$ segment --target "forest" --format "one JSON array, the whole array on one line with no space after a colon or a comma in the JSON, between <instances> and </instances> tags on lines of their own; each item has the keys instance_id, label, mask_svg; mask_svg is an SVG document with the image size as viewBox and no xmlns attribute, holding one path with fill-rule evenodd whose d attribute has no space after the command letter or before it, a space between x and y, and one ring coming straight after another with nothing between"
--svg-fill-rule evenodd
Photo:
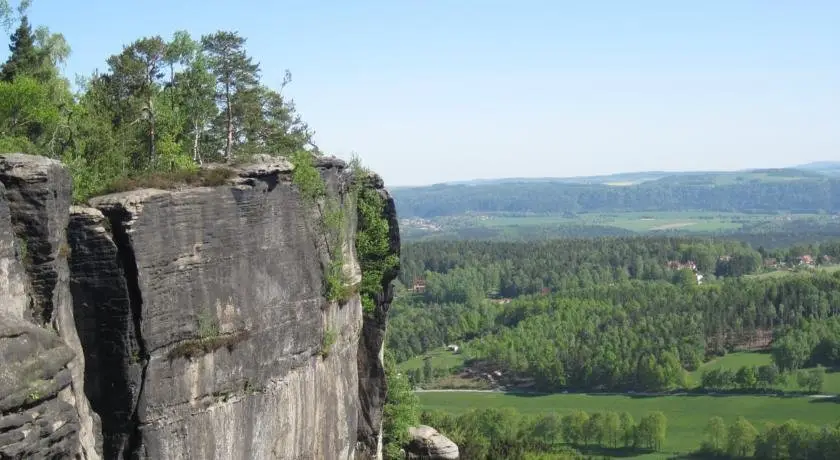
<instances>
[{"instance_id":1,"label":"forest","mask_svg":"<svg viewBox=\"0 0 840 460\"><path fill-rule=\"evenodd\" d=\"M262 83L259 62L247 53L246 38L233 31L222 30L195 38L185 31L176 31L170 37L154 36L140 37L103 57L103 70L81 78L72 85L59 69L70 56L71 47L62 35L49 30L46 26L32 26L26 14L30 2L23 1L17 9L5 8L2 12L5 24L17 24L10 38L8 59L0 68L0 151L39 154L62 160L72 171L76 201L119 187L119 181L157 174L160 182L169 178L182 181L206 162L236 163L256 154L288 155L298 151L319 152L312 142L312 131L296 112L293 101L282 94L284 87L291 82L291 73L287 71L280 88L270 88Z\"/></svg>"},{"instance_id":2,"label":"forest","mask_svg":"<svg viewBox=\"0 0 840 460\"><path fill-rule=\"evenodd\" d=\"M769 270L766 261L798 267L804 256L836 261L840 247L836 242L819 245L801 245L775 251L755 250L741 243L681 238L611 238L520 243L466 242L411 243L404 248L401 281L406 286L393 310L388 346L399 362L448 343L463 343L463 354L468 360L492 362L511 373L532 378L538 389L552 391L564 389L662 391L684 387L685 371L695 370L706 360L760 339L761 334L775 333L772 351L776 373L794 372L808 365L840 366L840 331L835 324L840 313L840 271L812 268ZM737 388L733 375L721 381L710 380L710 388ZM422 292L409 292L419 278L423 283ZM758 375L759 368L744 371ZM757 382L741 386L759 386Z\"/></svg>"}]
</instances>

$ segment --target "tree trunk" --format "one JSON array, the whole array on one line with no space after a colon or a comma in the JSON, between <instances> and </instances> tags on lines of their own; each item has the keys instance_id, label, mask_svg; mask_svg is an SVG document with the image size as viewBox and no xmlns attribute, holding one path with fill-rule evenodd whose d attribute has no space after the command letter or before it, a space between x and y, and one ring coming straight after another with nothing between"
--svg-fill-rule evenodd
<instances>
[{"instance_id":1,"label":"tree trunk","mask_svg":"<svg viewBox=\"0 0 840 460\"><path fill-rule=\"evenodd\" d=\"M149 147L150 163L153 164L155 159L155 130L154 121L150 119L150 143Z\"/></svg>"},{"instance_id":2,"label":"tree trunk","mask_svg":"<svg viewBox=\"0 0 840 460\"><path fill-rule=\"evenodd\" d=\"M232 150L233 133L232 118L232 111L230 93L230 84L226 83L225 87L226 95L226 104L227 126L227 136L226 151L225 155L228 162L231 162Z\"/></svg>"},{"instance_id":3,"label":"tree trunk","mask_svg":"<svg viewBox=\"0 0 840 460\"><path fill-rule=\"evenodd\" d=\"M154 164L156 154L156 150L155 146L156 142L155 123L153 112L150 105L149 116L150 138L149 152L150 158L150 163Z\"/></svg>"},{"instance_id":4,"label":"tree trunk","mask_svg":"<svg viewBox=\"0 0 840 460\"><path fill-rule=\"evenodd\" d=\"M199 164L203 164L199 153L199 147L200 127L198 122L194 122L194 127L193 150L193 155L194 153L193 160Z\"/></svg>"}]
</instances>

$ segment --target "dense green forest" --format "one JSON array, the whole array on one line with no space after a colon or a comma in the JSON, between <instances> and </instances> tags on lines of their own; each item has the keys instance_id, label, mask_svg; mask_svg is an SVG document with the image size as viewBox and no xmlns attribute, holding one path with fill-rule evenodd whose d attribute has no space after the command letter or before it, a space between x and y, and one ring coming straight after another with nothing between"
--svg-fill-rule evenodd
<instances>
[{"instance_id":1,"label":"dense green forest","mask_svg":"<svg viewBox=\"0 0 840 460\"><path fill-rule=\"evenodd\" d=\"M798 267L803 256L829 261L840 257L840 244L802 245L779 250L755 250L741 243L685 238L610 238L519 243L499 243L480 241L415 243L404 246L402 282L412 288L417 279L423 279L424 291L401 296L393 309L388 344L397 359L401 361L447 343L463 343L463 354L468 360L491 362L511 373L531 378L539 389L553 391L564 389L661 391L684 386L685 370L694 370L710 356L723 354L775 330L773 354L776 373L793 372L808 365L840 366L840 332L835 323L840 314L840 271L815 268L777 269L777 265ZM757 388L759 382L738 384L734 375L709 388ZM773 268L764 268L772 260Z\"/></svg>"},{"instance_id":2,"label":"dense green forest","mask_svg":"<svg viewBox=\"0 0 840 460\"><path fill-rule=\"evenodd\" d=\"M196 38L181 30L169 37L155 36L142 37L121 47L116 45L112 56L103 56L104 70L77 80L75 90L58 68L70 57L70 46L61 34L42 26L32 27L27 16L27 1L16 10L4 9L5 22L18 25L10 37L9 56L0 69L0 150L39 154L63 160L72 170L77 200L118 187L120 179L158 174L163 179L184 180L184 172L194 171L204 162L237 162L255 154L287 155L304 150L317 153L309 128L296 112L293 102L280 92L292 79L288 71L280 88L270 88L262 83L259 63L246 52L246 39L235 32L222 30Z\"/></svg>"},{"instance_id":3,"label":"dense green forest","mask_svg":"<svg viewBox=\"0 0 840 460\"><path fill-rule=\"evenodd\" d=\"M693 261L702 273L721 276L734 276L755 272L761 264L761 254L747 245L731 241L717 241L709 239L628 237L624 238L573 239L527 242L449 241L406 244L402 249L401 282L407 285L417 277L426 276L427 287L425 297L429 301L465 300L472 288L472 296L482 296L486 293L497 293L503 297L540 292L544 287L553 290L632 279L655 280L671 280L677 274L667 266L668 262L684 262ZM440 285L449 283L446 294L438 293Z\"/></svg>"},{"instance_id":4,"label":"dense green forest","mask_svg":"<svg viewBox=\"0 0 840 460\"><path fill-rule=\"evenodd\" d=\"M458 215L470 212L487 213L518 213L557 214L567 212L631 212L682 211L686 210L732 212L774 212L785 211L806 213L825 212L840 213L840 179L809 175L789 180L736 182L719 184L702 180L690 180L680 177L674 179L666 178L634 185L618 186L595 184L572 184L560 182L532 182L468 185L443 185L395 189L394 196L401 216L428 217Z\"/></svg>"}]
</instances>

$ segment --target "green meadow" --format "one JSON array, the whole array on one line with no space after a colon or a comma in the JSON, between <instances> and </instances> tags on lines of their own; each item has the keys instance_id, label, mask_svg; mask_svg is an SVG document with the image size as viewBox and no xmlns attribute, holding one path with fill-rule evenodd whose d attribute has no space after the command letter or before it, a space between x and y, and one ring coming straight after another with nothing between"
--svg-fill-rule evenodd
<instances>
[{"instance_id":1,"label":"green meadow","mask_svg":"<svg viewBox=\"0 0 840 460\"><path fill-rule=\"evenodd\" d=\"M629 412L637 420L652 411L662 411L667 417L667 438L663 452L639 456L635 458L666 458L671 455L686 454L698 448L703 439L703 430L710 417L720 416L729 424L739 416L744 416L760 430L767 422L780 423L792 419L819 425L840 423L840 403L832 400L824 400L805 397L745 396L701 396L697 395L649 397L626 395L560 394L534 396L485 392L424 392L418 394L423 410L441 410L453 413L460 413L477 408L514 408L523 414L541 414L554 412L563 415L579 409L590 413L602 411Z\"/></svg>"},{"instance_id":2,"label":"green meadow","mask_svg":"<svg viewBox=\"0 0 840 460\"><path fill-rule=\"evenodd\" d=\"M728 354L705 363L699 369L688 374L688 386L693 387L699 385L701 381L702 372L707 370L727 368L736 371L743 366L760 366L772 363L771 355L768 353L744 352ZM834 372L828 371L825 376L825 380L822 391L823 394L840 394L840 372ZM795 381L795 377L791 376L786 385L779 386L778 389L793 392L800 391ZM840 407L837 407L838 412L840 415Z\"/></svg>"},{"instance_id":3,"label":"green meadow","mask_svg":"<svg viewBox=\"0 0 840 460\"><path fill-rule=\"evenodd\" d=\"M579 409L590 413L602 411L630 412L636 420L653 411L662 411L668 417L668 432L667 441L663 452L641 455L634 458L653 459L688 453L697 448L703 440L703 431L709 418L720 415L729 424L738 416L744 416L760 430L768 423L781 423L789 419L819 425L840 423L840 399L798 396L746 395L711 395L693 394L658 396L647 396L627 394L567 394L531 395L495 392L464 392L428 391L418 393L422 408L426 410L441 410L453 413L460 413L477 408L513 408L524 414L541 414L553 412L563 415ZM760 366L771 362L770 353L742 352L732 353L708 362L695 371L688 374L688 387L698 386L703 371L719 368L737 369L743 366ZM840 372L827 372L822 394L840 394ZM433 365L439 363L454 364L456 355L446 352L434 352ZM798 392L794 378L790 378L788 384L781 389ZM408 361L401 366L422 366L422 359L415 358L419 363Z\"/></svg>"}]
</instances>

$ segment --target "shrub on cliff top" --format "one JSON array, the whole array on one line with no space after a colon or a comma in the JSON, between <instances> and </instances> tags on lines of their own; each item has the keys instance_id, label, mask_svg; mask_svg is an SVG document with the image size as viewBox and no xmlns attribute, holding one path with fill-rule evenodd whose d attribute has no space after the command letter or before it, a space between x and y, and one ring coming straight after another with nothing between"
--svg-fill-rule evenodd
<instances>
[{"instance_id":1,"label":"shrub on cliff top","mask_svg":"<svg viewBox=\"0 0 840 460\"><path fill-rule=\"evenodd\" d=\"M116 179L103 189L102 194L122 192L146 188L152 188L166 190L176 189L185 186L221 186L237 174L234 170L222 167L216 168L207 168L185 169L170 171L157 171Z\"/></svg>"}]
</instances>

